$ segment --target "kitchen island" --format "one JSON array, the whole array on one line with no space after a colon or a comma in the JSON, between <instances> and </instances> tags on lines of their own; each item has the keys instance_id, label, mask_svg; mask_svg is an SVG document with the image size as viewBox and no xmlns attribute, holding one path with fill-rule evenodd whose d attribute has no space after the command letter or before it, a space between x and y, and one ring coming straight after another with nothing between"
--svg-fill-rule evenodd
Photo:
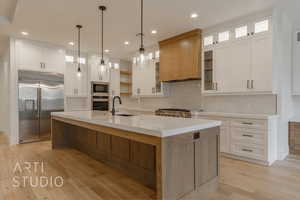
<instances>
[{"instance_id":1,"label":"kitchen island","mask_svg":"<svg viewBox=\"0 0 300 200\"><path fill-rule=\"evenodd\" d=\"M82 111L78 112L62 112L52 113L52 123L51 128L53 149L64 148L74 148L122 172L136 180L142 184L156 191L156 199L179 199L196 191L209 191L208 187L214 187L218 184L219 166L219 128L222 122L199 119L190 119L166 117L150 115L140 115L136 116L118 115L112 116L109 112L93 111Z\"/></svg>"}]
</instances>

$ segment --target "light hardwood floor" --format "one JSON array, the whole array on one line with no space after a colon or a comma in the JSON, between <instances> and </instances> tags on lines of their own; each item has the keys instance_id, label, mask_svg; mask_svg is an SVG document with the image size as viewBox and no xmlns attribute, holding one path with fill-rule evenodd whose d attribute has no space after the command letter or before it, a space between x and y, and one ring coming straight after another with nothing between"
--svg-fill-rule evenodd
<instances>
[{"instance_id":1,"label":"light hardwood floor","mask_svg":"<svg viewBox=\"0 0 300 200\"><path fill-rule=\"evenodd\" d=\"M71 149L55 150L51 150L50 142L41 142L14 146L0 145L0 200L32 200L39 199L46 200L50 199L61 200L72 200L76 199L85 200L118 200L122 199L133 200L139 200L150 199L155 196L154 192L131 179L110 168L80 152ZM275 163L273 167L265 167L240 161L223 158L221 160L221 183L219 189L208 197L202 198L201 200L207 199L212 200L295 200L300 199L300 160L289 159ZM13 176L30 176L35 177L40 175L49 176L62 176L64 179L64 186L60 188L42 187L33 188L28 186L20 188L13 188ZM12 173L18 161L24 167L26 161L33 162L40 161L44 162L44 175L39 171L36 173L27 171ZM197 195L185 199L200 199Z\"/></svg>"}]
</instances>

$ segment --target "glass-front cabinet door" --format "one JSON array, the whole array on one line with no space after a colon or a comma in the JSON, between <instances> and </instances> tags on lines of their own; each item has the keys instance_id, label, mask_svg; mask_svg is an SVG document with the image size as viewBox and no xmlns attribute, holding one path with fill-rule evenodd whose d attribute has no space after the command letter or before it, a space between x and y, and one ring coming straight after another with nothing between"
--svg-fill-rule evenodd
<instances>
[{"instance_id":1,"label":"glass-front cabinet door","mask_svg":"<svg viewBox=\"0 0 300 200\"><path fill-rule=\"evenodd\" d=\"M214 77L213 65L214 67L213 58L213 50L208 50L204 52L204 83L203 81L204 86L204 90L207 91L213 90L215 89L214 86L213 75Z\"/></svg>"}]
</instances>

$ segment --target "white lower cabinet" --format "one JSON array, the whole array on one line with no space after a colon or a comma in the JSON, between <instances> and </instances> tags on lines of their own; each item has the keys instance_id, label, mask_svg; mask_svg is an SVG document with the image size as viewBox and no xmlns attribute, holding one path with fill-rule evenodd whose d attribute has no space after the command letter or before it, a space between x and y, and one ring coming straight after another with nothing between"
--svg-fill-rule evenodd
<instances>
[{"instance_id":1,"label":"white lower cabinet","mask_svg":"<svg viewBox=\"0 0 300 200\"><path fill-rule=\"evenodd\" d=\"M267 165L272 165L277 159L277 132L276 125L277 117L271 117L268 119L255 120L253 119L225 118L209 116L201 116L197 118L199 118L215 120L222 121L222 125L220 129L220 151L226 156L232 157L260 164Z\"/></svg>"}]
</instances>

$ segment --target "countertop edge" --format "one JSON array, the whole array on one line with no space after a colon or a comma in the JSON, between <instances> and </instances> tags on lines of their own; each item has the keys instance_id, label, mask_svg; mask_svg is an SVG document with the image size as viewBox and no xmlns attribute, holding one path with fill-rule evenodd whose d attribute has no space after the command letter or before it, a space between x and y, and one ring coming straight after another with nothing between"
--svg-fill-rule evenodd
<instances>
[{"instance_id":1,"label":"countertop edge","mask_svg":"<svg viewBox=\"0 0 300 200\"><path fill-rule=\"evenodd\" d=\"M216 127L221 126L222 122L217 120L208 120L212 122L210 122L204 123L206 124L197 125L187 128L182 128L166 130L157 131L146 129L136 127L132 127L120 125L115 125L107 122L101 121L100 120L96 122L96 121L68 115L68 116L58 112L55 112L51 113L51 116L80 121L96 125L109 127L110 128L120 129L121 130L133 132L147 135L152 136L163 138L172 136L177 135L184 134L197 131L202 131L200 130Z\"/></svg>"}]
</instances>

